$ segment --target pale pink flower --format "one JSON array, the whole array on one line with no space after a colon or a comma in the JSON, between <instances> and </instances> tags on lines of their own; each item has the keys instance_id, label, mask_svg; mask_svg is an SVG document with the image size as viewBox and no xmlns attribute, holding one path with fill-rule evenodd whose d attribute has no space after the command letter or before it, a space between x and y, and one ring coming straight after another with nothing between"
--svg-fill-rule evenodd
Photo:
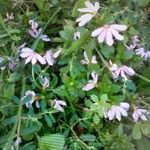
<instances>
[{"instance_id":1,"label":"pale pink flower","mask_svg":"<svg viewBox=\"0 0 150 150\"><path fill-rule=\"evenodd\" d=\"M44 58L40 55L34 51L30 48L26 47L25 47L21 49L21 52L20 57L27 59L25 60L25 64L29 63L30 61L33 65L37 63L38 60L41 64L46 64L46 62Z\"/></svg>"},{"instance_id":2,"label":"pale pink flower","mask_svg":"<svg viewBox=\"0 0 150 150\"><path fill-rule=\"evenodd\" d=\"M136 122L140 119L144 121L146 121L147 120L147 116L145 116L149 114L149 112L145 109L143 109L135 108L133 113L132 116L134 120L134 122Z\"/></svg>"},{"instance_id":3,"label":"pale pink flower","mask_svg":"<svg viewBox=\"0 0 150 150\"><path fill-rule=\"evenodd\" d=\"M85 2L86 7L85 8L81 8L77 10L83 13L86 13L84 14L78 18L77 19L76 21L80 27L83 26L91 20L97 13L100 7L98 2L93 3L95 4L90 3L92 2L86 1Z\"/></svg>"},{"instance_id":4,"label":"pale pink flower","mask_svg":"<svg viewBox=\"0 0 150 150\"><path fill-rule=\"evenodd\" d=\"M2 64L5 59L2 57L0 57L0 68L2 71L5 70L6 66L1 66L1 62Z\"/></svg>"},{"instance_id":5,"label":"pale pink flower","mask_svg":"<svg viewBox=\"0 0 150 150\"><path fill-rule=\"evenodd\" d=\"M140 43L139 37L138 36L135 36L131 37L130 43L132 43L128 46L129 45L125 45L128 51L129 50L135 50L136 48L140 48L141 44Z\"/></svg>"},{"instance_id":6,"label":"pale pink flower","mask_svg":"<svg viewBox=\"0 0 150 150\"><path fill-rule=\"evenodd\" d=\"M22 141L20 136L17 136L17 138L15 142L15 146L17 147Z\"/></svg>"},{"instance_id":7,"label":"pale pink flower","mask_svg":"<svg viewBox=\"0 0 150 150\"><path fill-rule=\"evenodd\" d=\"M114 78L118 78L120 76L126 80L129 79L126 77L130 76L134 76L135 75L135 71L130 67L124 66L126 65L119 67L115 64L114 63L113 65L111 61L111 66L110 65L109 69L111 72Z\"/></svg>"},{"instance_id":8,"label":"pale pink flower","mask_svg":"<svg viewBox=\"0 0 150 150\"><path fill-rule=\"evenodd\" d=\"M31 25L31 29L29 29L29 33L32 37L41 39L42 40L48 42L50 41L50 39L47 35L43 34L41 34L42 30L42 28L39 28L38 30L38 23L32 20L30 20L29 23Z\"/></svg>"},{"instance_id":9,"label":"pale pink flower","mask_svg":"<svg viewBox=\"0 0 150 150\"><path fill-rule=\"evenodd\" d=\"M62 107L66 106L66 102L61 100L57 100L55 99L53 103L55 109L62 112L64 111L64 108Z\"/></svg>"},{"instance_id":10,"label":"pale pink flower","mask_svg":"<svg viewBox=\"0 0 150 150\"><path fill-rule=\"evenodd\" d=\"M53 66L54 62L55 62L55 58L59 57L59 56L62 51L61 47L60 49L59 47L55 53L54 53L50 50L46 51L45 56L44 54L44 58L48 64L48 65Z\"/></svg>"},{"instance_id":11,"label":"pale pink flower","mask_svg":"<svg viewBox=\"0 0 150 150\"><path fill-rule=\"evenodd\" d=\"M93 79L94 80L89 80L87 84L82 88L82 90L87 91L91 90L97 86L98 80L98 75L94 72L92 72L91 75Z\"/></svg>"},{"instance_id":12,"label":"pale pink flower","mask_svg":"<svg viewBox=\"0 0 150 150\"><path fill-rule=\"evenodd\" d=\"M84 58L85 59L81 60L81 64L91 64L89 63L93 64L97 64L98 63L96 59L96 56L95 55L91 57L93 58L90 60L89 59L85 51L84 52Z\"/></svg>"},{"instance_id":13,"label":"pale pink flower","mask_svg":"<svg viewBox=\"0 0 150 150\"><path fill-rule=\"evenodd\" d=\"M80 38L80 32L78 31L74 33L73 39L76 40Z\"/></svg>"},{"instance_id":14,"label":"pale pink flower","mask_svg":"<svg viewBox=\"0 0 150 150\"><path fill-rule=\"evenodd\" d=\"M129 114L127 112L130 106L128 103L122 102L122 104L121 102L119 106L113 105L112 106L110 110L106 113L106 117L110 120L112 120L116 118L118 121L121 121L121 116L125 116L125 117Z\"/></svg>"},{"instance_id":15,"label":"pale pink flower","mask_svg":"<svg viewBox=\"0 0 150 150\"><path fill-rule=\"evenodd\" d=\"M124 37L120 34L119 33L119 32L124 31L127 29L127 26L125 25L111 24L113 25L106 25L97 29L92 32L92 37L97 37L98 35L98 39L99 43L107 42L106 43L107 45L112 46L114 42L113 36L116 40L123 41L124 39Z\"/></svg>"}]
</instances>

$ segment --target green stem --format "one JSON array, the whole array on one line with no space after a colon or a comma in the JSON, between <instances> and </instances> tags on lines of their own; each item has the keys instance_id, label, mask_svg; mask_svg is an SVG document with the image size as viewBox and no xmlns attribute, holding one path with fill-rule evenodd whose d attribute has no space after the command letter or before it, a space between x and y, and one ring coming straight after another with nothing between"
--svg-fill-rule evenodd
<instances>
[{"instance_id":1,"label":"green stem","mask_svg":"<svg viewBox=\"0 0 150 150\"><path fill-rule=\"evenodd\" d=\"M38 85L38 83L36 81L34 73L34 67L32 65L32 78L35 85L40 89L41 89L40 85Z\"/></svg>"},{"instance_id":2,"label":"green stem","mask_svg":"<svg viewBox=\"0 0 150 150\"><path fill-rule=\"evenodd\" d=\"M8 140L3 149L4 150L10 150L11 144L15 135L17 128L18 126L18 132L17 132L19 135L20 131L20 127L21 123L20 119L21 119L22 105L22 98L25 92L25 76L23 72L22 82L22 86L21 95L19 109L18 107L17 119L16 123L14 125L9 138L8 139Z\"/></svg>"},{"instance_id":3,"label":"green stem","mask_svg":"<svg viewBox=\"0 0 150 150\"><path fill-rule=\"evenodd\" d=\"M49 19L43 28L43 29L39 35L39 36L34 42L31 48L34 50L35 50L40 40L40 38L43 33L51 21L61 9L60 6L53 14Z\"/></svg>"},{"instance_id":4,"label":"green stem","mask_svg":"<svg viewBox=\"0 0 150 150\"><path fill-rule=\"evenodd\" d=\"M103 57L99 50L96 48L97 53L99 56L104 65L108 68L109 68L108 64ZM143 76L136 73L135 75L143 80L144 80L149 83L150 83L150 79L147 78Z\"/></svg>"},{"instance_id":5,"label":"green stem","mask_svg":"<svg viewBox=\"0 0 150 150\"><path fill-rule=\"evenodd\" d=\"M96 48L95 48L97 53L99 56L99 57L105 66L106 67L110 68L109 67L108 64L105 60L100 51Z\"/></svg>"},{"instance_id":6,"label":"green stem","mask_svg":"<svg viewBox=\"0 0 150 150\"><path fill-rule=\"evenodd\" d=\"M91 150L93 148L90 147L85 143L78 137L73 129L74 126L71 126L71 127L63 121L61 119L60 121L62 122L69 128L77 140L77 142L80 142L87 150ZM79 122L83 120L82 118L80 121L77 122Z\"/></svg>"},{"instance_id":7,"label":"green stem","mask_svg":"<svg viewBox=\"0 0 150 150\"><path fill-rule=\"evenodd\" d=\"M136 73L135 75L143 80L144 80L149 83L150 83L150 79L147 78L143 76Z\"/></svg>"}]
</instances>

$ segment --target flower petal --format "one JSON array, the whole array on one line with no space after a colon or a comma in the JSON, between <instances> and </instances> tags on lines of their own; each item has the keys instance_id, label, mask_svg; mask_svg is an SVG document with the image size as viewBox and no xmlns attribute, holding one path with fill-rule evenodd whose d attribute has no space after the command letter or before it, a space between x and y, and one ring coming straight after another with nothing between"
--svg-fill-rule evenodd
<instances>
[{"instance_id":1,"label":"flower petal","mask_svg":"<svg viewBox=\"0 0 150 150\"><path fill-rule=\"evenodd\" d=\"M37 60L36 54L34 54L32 58L31 62L33 65L36 64Z\"/></svg>"},{"instance_id":2,"label":"flower petal","mask_svg":"<svg viewBox=\"0 0 150 150\"><path fill-rule=\"evenodd\" d=\"M42 55L36 54L36 57L39 62L44 65L45 63L46 65L46 63L45 59L41 56Z\"/></svg>"},{"instance_id":3,"label":"flower petal","mask_svg":"<svg viewBox=\"0 0 150 150\"><path fill-rule=\"evenodd\" d=\"M93 82L89 83L87 83L82 89L82 90L87 91L92 90L95 86Z\"/></svg>"},{"instance_id":4,"label":"flower petal","mask_svg":"<svg viewBox=\"0 0 150 150\"><path fill-rule=\"evenodd\" d=\"M110 46L112 46L114 42L111 31L109 30L108 29L106 36L106 43Z\"/></svg>"},{"instance_id":5,"label":"flower petal","mask_svg":"<svg viewBox=\"0 0 150 150\"><path fill-rule=\"evenodd\" d=\"M118 33L119 32L113 29L111 29L111 32L116 39L120 41L124 40L124 37Z\"/></svg>"},{"instance_id":6,"label":"flower petal","mask_svg":"<svg viewBox=\"0 0 150 150\"><path fill-rule=\"evenodd\" d=\"M79 24L78 24L80 27L83 26L92 19L93 15L91 14L85 14L81 16L82 17L77 18L76 22L79 22Z\"/></svg>"},{"instance_id":7,"label":"flower petal","mask_svg":"<svg viewBox=\"0 0 150 150\"><path fill-rule=\"evenodd\" d=\"M109 26L112 28L113 28L118 31L123 31L127 30L127 26L125 25L124 25L113 24Z\"/></svg>"},{"instance_id":8,"label":"flower petal","mask_svg":"<svg viewBox=\"0 0 150 150\"><path fill-rule=\"evenodd\" d=\"M26 58L25 63L26 64L27 64L32 60L33 54L31 55L30 56Z\"/></svg>"},{"instance_id":9,"label":"flower petal","mask_svg":"<svg viewBox=\"0 0 150 150\"><path fill-rule=\"evenodd\" d=\"M102 26L101 28L99 28L93 31L91 35L93 37L100 35L104 29Z\"/></svg>"},{"instance_id":10,"label":"flower petal","mask_svg":"<svg viewBox=\"0 0 150 150\"><path fill-rule=\"evenodd\" d=\"M106 37L106 31L104 29L98 37L98 39L99 43L105 42L104 41Z\"/></svg>"}]
</instances>

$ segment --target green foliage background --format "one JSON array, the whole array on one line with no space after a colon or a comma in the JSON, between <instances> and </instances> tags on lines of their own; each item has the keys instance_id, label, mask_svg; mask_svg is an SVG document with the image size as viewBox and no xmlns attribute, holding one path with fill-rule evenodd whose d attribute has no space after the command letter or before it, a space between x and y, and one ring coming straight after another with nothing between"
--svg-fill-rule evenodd
<instances>
[{"instance_id":1,"label":"green foliage background","mask_svg":"<svg viewBox=\"0 0 150 150\"><path fill-rule=\"evenodd\" d=\"M150 0L97 0L101 6L99 16L85 27L79 28L75 22L76 18L81 14L76 10L83 7L85 0L0 0L0 56L4 58L4 62L0 63L0 67L4 66L7 68L0 72L0 149L9 150L14 145L18 134L23 140L17 149L22 150L36 150L60 150L64 149L73 150L99 150L103 149L108 150L149 150L150 125L150 121L133 123L130 112L128 118L122 120L121 122L115 121L110 122L103 118L102 107L108 110L112 103L118 103L125 101L135 105L140 104L148 109L150 108L150 97L149 90L150 84L138 77L134 77L125 84L120 80L116 82L113 81L110 74L101 60L98 57L98 64L92 64L84 67L80 62L83 57L83 52L85 49L90 59L95 54L99 57L97 50L102 54L106 61L112 60L114 62L130 65L141 75L150 78L150 70L149 63L134 55L131 51L127 51L122 42L117 42L114 47L110 47L103 44L98 44L96 40L90 37L91 31L100 26L107 23L113 23L115 22L128 25L128 31L124 33L125 39L125 43L129 42L130 36L139 35L142 40L142 43L146 50L150 50ZM48 49L53 49L60 45L63 49L63 53L55 65L49 68L43 67L37 64L34 67L35 80L40 84L38 76L41 74L48 76L50 80L50 87L44 90L37 87L31 74L32 70L31 64L25 66L23 61L19 57L18 48L22 43L27 42L31 47L34 41L27 33L29 26L28 21L32 19L36 20L42 28L47 22L52 17L50 22L44 32L49 35L51 39L50 43L39 42L36 49L39 53L43 53ZM26 108L24 104L30 100L30 97L21 100L26 90L33 90L38 94L40 105L38 110L34 105L31 109ZM90 74L94 69L100 77L97 88L88 92L81 90L83 86L89 78ZM58 112L52 108L50 103L56 98L66 101L67 105L63 113ZM10 58L19 59L19 62L14 70L9 68ZM8 13L14 12L14 20L9 23L5 21L7 11ZM74 41L73 36L76 31L80 31L81 35L80 39Z\"/></svg>"}]
</instances>

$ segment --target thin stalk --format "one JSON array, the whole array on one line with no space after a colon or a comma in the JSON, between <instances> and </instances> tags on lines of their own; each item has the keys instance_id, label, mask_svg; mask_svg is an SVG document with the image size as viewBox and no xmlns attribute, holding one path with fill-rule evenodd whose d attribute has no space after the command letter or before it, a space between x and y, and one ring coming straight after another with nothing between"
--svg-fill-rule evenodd
<instances>
[{"instance_id":1,"label":"thin stalk","mask_svg":"<svg viewBox=\"0 0 150 150\"><path fill-rule=\"evenodd\" d=\"M105 67L109 68L108 64L105 60L100 51L96 48L95 48L97 53L99 56L99 57L105 66Z\"/></svg>"},{"instance_id":2,"label":"thin stalk","mask_svg":"<svg viewBox=\"0 0 150 150\"><path fill-rule=\"evenodd\" d=\"M8 139L8 140L5 145L3 149L4 150L10 150L11 144L15 135L17 129L18 133L17 131L18 135L20 132L20 125L18 124L21 124L20 118L21 119L22 105L22 98L25 92L25 76L23 72L22 83L21 97L20 100L21 98L20 102L19 109L18 107L17 119L16 123L14 125L9 138Z\"/></svg>"},{"instance_id":3,"label":"thin stalk","mask_svg":"<svg viewBox=\"0 0 150 150\"><path fill-rule=\"evenodd\" d=\"M135 75L145 81L149 83L150 83L150 79L147 78L143 76L136 73Z\"/></svg>"},{"instance_id":4,"label":"thin stalk","mask_svg":"<svg viewBox=\"0 0 150 150\"><path fill-rule=\"evenodd\" d=\"M39 35L39 36L34 42L31 48L34 50L35 50L40 40L40 38L43 33L51 21L61 9L60 6L53 14L49 19L43 28L43 29Z\"/></svg>"},{"instance_id":5,"label":"thin stalk","mask_svg":"<svg viewBox=\"0 0 150 150\"><path fill-rule=\"evenodd\" d=\"M35 85L40 89L41 89L40 85L38 85L38 83L36 81L34 73L34 67L32 65L32 78Z\"/></svg>"},{"instance_id":6,"label":"thin stalk","mask_svg":"<svg viewBox=\"0 0 150 150\"><path fill-rule=\"evenodd\" d=\"M103 63L107 68L109 68L108 63L107 63L102 55L98 49L96 48L97 53L99 56L99 57ZM149 83L150 83L150 79L147 78L143 76L136 73L135 75L145 81Z\"/></svg>"}]
</instances>

